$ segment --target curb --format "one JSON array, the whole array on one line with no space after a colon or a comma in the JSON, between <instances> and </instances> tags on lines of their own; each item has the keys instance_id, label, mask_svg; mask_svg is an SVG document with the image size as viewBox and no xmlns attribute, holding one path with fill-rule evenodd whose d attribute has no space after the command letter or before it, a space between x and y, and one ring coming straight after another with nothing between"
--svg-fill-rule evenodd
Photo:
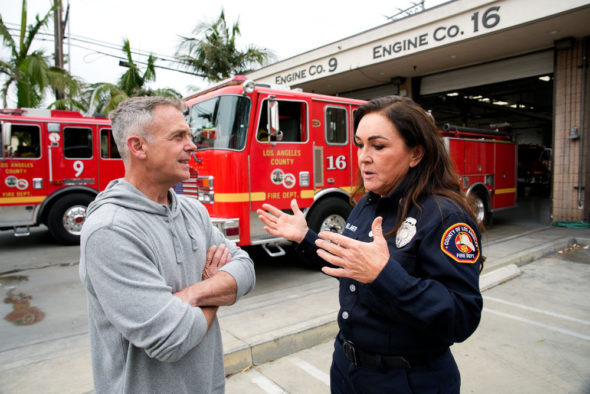
<instances>
[{"instance_id":1,"label":"curb","mask_svg":"<svg viewBox=\"0 0 590 394\"><path fill-rule=\"evenodd\" d=\"M484 272L480 278L480 285L482 277L492 274L493 272L510 265L515 265L519 267L567 248L575 244L590 244L590 238L572 237L570 238L564 238L546 243L542 245L537 245L526 249L514 254L509 257L498 259L496 264L488 271L484 268ZM502 271L507 273L510 271Z\"/></svg>"},{"instance_id":2,"label":"curb","mask_svg":"<svg viewBox=\"0 0 590 394\"><path fill-rule=\"evenodd\" d=\"M480 291L482 292L519 276L522 272L519 267L515 264L511 264L504 266L487 273L480 276Z\"/></svg>"},{"instance_id":3,"label":"curb","mask_svg":"<svg viewBox=\"0 0 590 394\"><path fill-rule=\"evenodd\" d=\"M280 336L264 342L243 348L230 351L224 354L225 375L229 375L244 371L250 368L294 353L322 343L335 338L338 331L337 321L334 319L333 321L326 323L288 335Z\"/></svg>"}]
</instances>

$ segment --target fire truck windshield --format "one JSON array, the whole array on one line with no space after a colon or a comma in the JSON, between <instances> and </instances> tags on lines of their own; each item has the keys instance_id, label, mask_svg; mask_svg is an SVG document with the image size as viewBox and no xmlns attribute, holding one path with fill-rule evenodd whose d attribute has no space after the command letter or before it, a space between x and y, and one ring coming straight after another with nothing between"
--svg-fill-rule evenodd
<instances>
[{"instance_id":1,"label":"fire truck windshield","mask_svg":"<svg viewBox=\"0 0 590 394\"><path fill-rule=\"evenodd\" d=\"M193 136L193 140L198 150L211 149L221 149L240 150L244 149L247 135L250 109L250 100L248 97L235 95L226 95L217 97L192 105L187 120Z\"/></svg>"}]
</instances>

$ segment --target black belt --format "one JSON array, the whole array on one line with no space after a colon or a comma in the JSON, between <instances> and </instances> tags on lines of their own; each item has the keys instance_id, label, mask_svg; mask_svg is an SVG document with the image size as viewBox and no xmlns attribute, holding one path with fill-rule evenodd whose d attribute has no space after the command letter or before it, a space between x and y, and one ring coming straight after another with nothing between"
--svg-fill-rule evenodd
<instances>
[{"instance_id":1,"label":"black belt","mask_svg":"<svg viewBox=\"0 0 590 394\"><path fill-rule=\"evenodd\" d=\"M355 366L361 366L384 367L391 369L398 368L409 368L423 365L441 356L446 350L432 354L417 356L396 356L376 354L365 351L359 348L351 341L345 339L339 334L337 339L342 345L345 356Z\"/></svg>"}]
</instances>

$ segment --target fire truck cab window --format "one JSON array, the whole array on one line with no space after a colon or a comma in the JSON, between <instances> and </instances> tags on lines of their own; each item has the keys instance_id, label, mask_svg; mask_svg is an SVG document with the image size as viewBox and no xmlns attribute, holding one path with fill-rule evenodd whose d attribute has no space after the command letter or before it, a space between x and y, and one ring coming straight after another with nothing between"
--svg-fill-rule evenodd
<instances>
[{"instance_id":1,"label":"fire truck cab window","mask_svg":"<svg viewBox=\"0 0 590 394\"><path fill-rule=\"evenodd\" d=\"M120 159L121 157L114 139L111 129L103 129L100 131L101 153L101 158L106 159Z\"/></svg>"},{"instance_id":2,"label":"fire truck cab window","mask_svg":"<svg viewBox=\"0 0 590 394\"><path fill-rule=\"evenodd\" d=\"M29 159L38 158L41 156L40 135L40 131L37 126L27 125L12 124L11 133L10 144L0 149L0 153L3 157ZM3 141L2 136L2 132L0 129L0 141Z\"/></svg>"},{"instance_id":3,"label":"fire truck cab window","mask_svg":"<svg viewBox=\"0 0 590 394\"><path fill-rule=\"evenodd\" d=\"M261 108L260 117L258 125L257 139L261 142L304 142L308 139L305 126L306 122L306 102L284 101L279 101L279 133L274 136L268 134L268 121L267 106L268 100L265 100Z\"/></svg>"},{"instance_id":4,"label":"fire truck cab window","mask_svg":"<svg viewBox=\"0 0 590 394\"><path fill-rule=\"evenodd\" d=\"M338 145L347 143L347 112L345 108L327 107L325 111L325 136L327 144L336 144Z\"/></svg>"},{"instance_id":5,"label":"fire truck cab window","mask_svg":"<svg viewBox=\"0 0 590 394\"><path fill-rule=\"evenodd\" d=\"M227 96L221 96L195 104L191 108L187 120L193 136L193 140L198 150L207 149L219 149L244 150L248 129L250 106L250 99L243 96L229 95Z\"/></svg>"},{"instance_id":6,"label":"fire truck cab window","mask_svg":"<svg viewBox=\"0 0 590 394\"><path fill-rule=\"evenodd\" d=\"M92 133L91 129L83 128L66 127L63 132L64 142L64 157L70 159L75 159L92 158L93 154L92 145Z\"/></svg>"}]
</instances>

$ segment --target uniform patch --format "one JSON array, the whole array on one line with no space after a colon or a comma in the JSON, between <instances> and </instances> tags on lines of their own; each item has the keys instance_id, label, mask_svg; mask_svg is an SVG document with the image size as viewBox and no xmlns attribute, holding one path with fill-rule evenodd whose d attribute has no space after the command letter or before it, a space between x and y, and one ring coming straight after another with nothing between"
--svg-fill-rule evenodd
<instances>
[{"instance_id":1,"label":"uniform patch","mask_svg":"<svg viewBox=\"0 0 590 394\"><path fill-rule=\"evenodd\" d=\"M397 248L401 248L407 245L416 234L416 226L417 220L411 217L407 217L398 230L396 234L396 244Z\"/></svg>"},{"instance_id":2,"label":"uniform patch","mask_svg":"<svg viewBox=\"0 0 590 394\"><path fill-rule=\"evenodd\" d=\"M480 251L477 238L473 229L468 225L464 223L457 223L447 229L443 234L441 241L441 250L447 255L457 262L473 264L479 259Z\"/></svg>"}]
</instances>

